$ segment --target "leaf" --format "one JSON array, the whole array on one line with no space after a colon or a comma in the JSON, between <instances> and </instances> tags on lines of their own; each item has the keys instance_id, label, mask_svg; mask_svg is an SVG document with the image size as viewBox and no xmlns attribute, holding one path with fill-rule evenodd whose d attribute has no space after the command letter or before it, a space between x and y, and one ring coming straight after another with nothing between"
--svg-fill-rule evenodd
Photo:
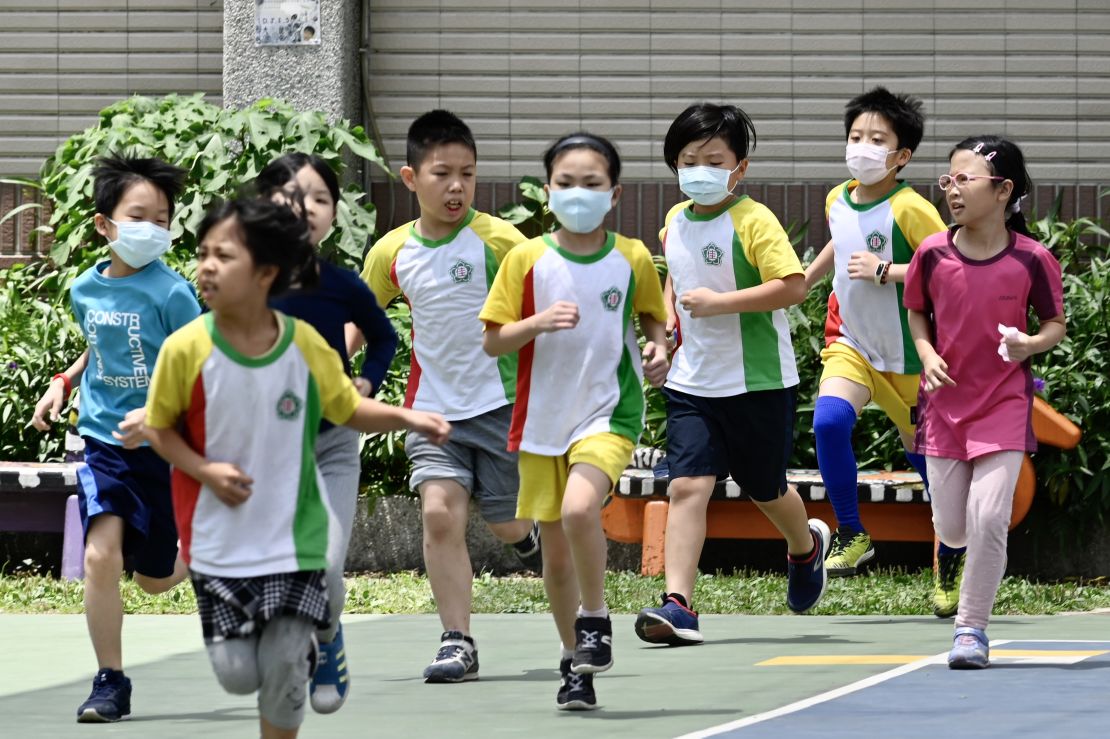
<instances>
[{"instance_id":1,"label":"leaf","mask_svg":"<svg viewBox=\"0 0 1110 739\"><path fill-rule=\"evenodd\" d=\"M42 209L44 205L37 203L25 203L10 210L1 217L0 218L0 225L1 225L23 212L35 209Z\"/></svg>"},{"instance_id":2,"label":"leaf","mask_svg":"<svg viewBox=\"0 0 1110 739\"><path fill-rule=\"evenodd\" d=\"M332 132L337 141L340 145L345 146L358 156L375 164L380 169L391 177L396 177L388 168L384 159L373 144L364 135L357 137L346 130L336 127Z\"/></svg>"}]
</instances>

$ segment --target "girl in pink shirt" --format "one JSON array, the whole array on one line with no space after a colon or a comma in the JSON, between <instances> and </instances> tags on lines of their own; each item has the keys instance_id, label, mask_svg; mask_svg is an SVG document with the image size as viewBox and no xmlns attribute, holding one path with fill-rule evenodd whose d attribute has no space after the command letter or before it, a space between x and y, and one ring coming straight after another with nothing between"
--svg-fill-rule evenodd
<instances>
[{"instance_id":1,"label":"girl in pink shirt","mask_svg":"<svg viewBox=\"0 0 1110 739\"><path fill-rule=\"evenodd\" d=\"M985 630L1005 567L1007 535L1014 491L1024 452L1036 450L1031 424L1033 385L1029 357L1053 348L1065 335L1060 266L1055 258L1029 234L1019 204L1031 187L1021 150L1011 142L993 135L967 138L950 151L950 171L939 179L955 227L925 239L915 253L907 273L903 300L923 370L917 410L916 451L926 456L934 523L938 538L950 547L968 546L953 647L947 660L952 669L985 668L989 663L989 645ZM1030 308L1036 315L1040 328L1033 336L1026 332Z\"/></svg>"}]
</instances>

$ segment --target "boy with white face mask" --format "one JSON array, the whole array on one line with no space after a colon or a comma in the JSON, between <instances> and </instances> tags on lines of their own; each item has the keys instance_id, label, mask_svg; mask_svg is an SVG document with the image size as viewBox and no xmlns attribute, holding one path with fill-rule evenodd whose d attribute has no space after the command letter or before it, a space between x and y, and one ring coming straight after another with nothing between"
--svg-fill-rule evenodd
<instances>
[{"instance_id":1,"label":"boy with white face mask","mask_svg":"<svg viewBox=\"0 0 1110 739\"><path fill-rule=\"evenodd\" d=\"M131 682L123 673L121 635L123 610L118 586L126 558L133 564L135 582L148 593L167 592L188 574L177 553L177 534L171 503L169 465L145 445L138 448L141 424L135 420L134 410L144 408L157 354L166 337L201 313L192 285L158 259L171 247L170 223L186 172L157 159L110 157L100 160L94 172L95 228L108 242L110 258L83 272L71 285L71 306L90 347L68 370L55 376L36 408L31 424L44 432L57 419L75 381L82 383L78 429L85 442L85 463L78 472L80 512L85 533L85 608L90 637L99 666L89 698L78 709L77 722L114 722L130 714Z\"/></svg>"},{"instance_id":2,"label":"boy with white face mask","mask_svg":"<svg viewBox=\"0 0 1110 739\"><path fill-rule=\"evenodd\" d=\"M747 170L749 145L755 143L755 130L748 116L737 107L704 103L689 107L674 120L664 141L664 161L678 175L680 188L692 199L674 206L668 214L661 236L669 274L666 288L669 329L677 329L681 337L663 391L667 401L667 462L670 478L665 554L666 589L660 606L641 610L634 628L643 641L680 646L703 642L692 600L697 567L705 537L707 508L716 481L729 474L787 541L789 578L787 604L800 613L816 605L825 590L824 558L830 531L820 520L807 521L804 503L786 479L786 464L791 453L798 377L785 309L805 298L802 267L783 228L769 209L746 196L732 194Z\"/></svg>"},{"instance_id":3,"label":"boy with white face mask","mask_svg":"<svg viewBox=\"0 0 1110 739\"><path fill-rule=\"evenodd\" d=\"M924 238L945 228L935 207L897 177L921 141L925 121L918 98L896 95L880 86L848 102L844 119L847 136L846 165L853 178L830 191L826 207L832 240L805 271L808 287L833 268L833 292L829 300L826 346L821 355L824 366L813 420L819 465L839 525L825 566L831 576L854 576L862 565L874 559L875 551L859 516L856 461L851 443L851 431L862 408L871 400L881 407L898 428L912 466L926 479L923 456L911 453L921 364L909 336L906 314L900 299L905 274L914 251ZM955 612L962 552L942 546L934 609L943 618Z\"/></svg>"}]
</instances>

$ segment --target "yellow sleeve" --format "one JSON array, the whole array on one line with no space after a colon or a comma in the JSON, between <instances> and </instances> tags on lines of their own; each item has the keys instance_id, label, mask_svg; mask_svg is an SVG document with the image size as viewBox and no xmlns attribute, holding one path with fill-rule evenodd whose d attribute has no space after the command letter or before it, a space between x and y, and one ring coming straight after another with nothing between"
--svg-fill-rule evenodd
<instances>
[{"instance_id":1,"label":"yellow sleeve","mask_svg":"<svg viewBox=\"0 0 1110 739\"><path fill-rule=\"evenodd\" d=\"M474 231L494 255L498 264L502 263L509 250L528 239L515 226L504 220L479 211L470 224L470 228Z\"/></svg>"},{"instance_id":2,"label":"yellow sleeve","mask_svg":"<svg viewBox=\"0 0 1110 739\"><path fill-rule=\"evenodd\" d=\"M508 252L497 273L479 317L484 323L493 323L507 325L522 319L525 282L534 264L544 252L546 247L541 237L527 241Z\"/></svg>"},{"instance_id":3,"label":"yellow sleeve","mask_svg":"<svg viewBox=\"0 0 1110 739\"><path fill-rule=\"evenodd\" d=\"M933 204L910 188L906 188L891 204L895 222L912 250L916 251L920 243L927 237L935 233L946 230L947 227Z\"/></svg>"},{"instance_id":4,"label":"yellow sleeve","mask_svg":"<svg viewBox=\"0 0 1110 739\"><path fill-rule=\"evenodd\" d=\"M643 243L637 239L628 239L618 235L617 240L617 247L629 262L633 272L635 287L632 302L633 311L638 314L647 314L661 322L665 322L667 318L660 278L649 251Z\"/></svg>"},{"instance_id":5,"label":"yellow sleeve","mask_svg":"<svg viewBox=\"0 0 1110 739\"><path fill-rule=\"evenodd\" d=\"M209 313L195 319L172 334L163 342L156 359L153 377L147 396L145 425L160 429L174 427L189 407L194 387L200 375L204 361L210 356L213 347L206 323L211 318Z\"/></svg>"},{"instance_id":6,"label":"yellow sleeve","mask_svg":"<svg viewBox=\"0 0 1110 739\"><path fill-rule=\"evenodd\" d=\"M670 224L674 217L693 202L692 200L686 200L675 205L669 210L665 218L664 225L659 232L659 238L661 245L665 240L666 232Z\"/></svg>"},{"instance_id":7,"label":"yellow sleeve","mask_svg":"<svg viewBox=\"0 0 1110 739\"><path fill-rule=\"evenodd\" d=\"M775 216L767 207L749 200L752 204L745 208L733 208L733 222L741 241L745 256L759 273L761 281L765 283L775 279L779 279L795 274L805 274L800 261L785 231Z\"/></svg>"},{"instance_id":8,"label":"yellow sleeve","mask_svg":"<svg viewBox=\"0 0 1110 739\"><path fill-rule=\"evenodd\" d=\"M849 180L831 189L826 197L825 210L826 221L828 219L830 210L832 205L842 194L847 187L854 180Z\"/></svg>"},{"instance_id":9,"label":"yellow sleeve","mask_svg":"<svg viewBox=\"0 0 1110 739\"><path fill-rule=\"evenodd\" d=\"M309 323L294 318L294 342L306 361L320 397L322 416L334 424L341 425L347 423L363 399L345 372L339 355L319 334Z\"/></svg>"},{"instance_id":10,"label":"yellow sleeve","mask_svg":"<svg viewBox=\"0 0 1110 739\"><path fill-rule=\"evenodd\" d=\"M398 253L407 239L414 223L410 222L387 233L374 244L367 255L361 276L375 296L379 305L383 309L401 293L399 286L393 280L393 266Z\"/></svg>"}]
</instances>

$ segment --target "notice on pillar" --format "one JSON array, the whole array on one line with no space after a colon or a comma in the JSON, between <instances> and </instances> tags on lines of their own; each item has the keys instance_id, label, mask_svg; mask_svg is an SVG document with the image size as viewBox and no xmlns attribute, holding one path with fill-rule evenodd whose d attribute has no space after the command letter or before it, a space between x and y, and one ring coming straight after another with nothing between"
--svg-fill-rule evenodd
<instances>
[{"instance_id":1,"label":"notice on pillar","mask_svg":"<svg viewBox=\"0 0 1110 739\"><path fill-rule=\"evenodd\" d=\"M320 0L256 0L256 46L318 46L321 42L320 13Z\"/></svg>"}]
</instances>

